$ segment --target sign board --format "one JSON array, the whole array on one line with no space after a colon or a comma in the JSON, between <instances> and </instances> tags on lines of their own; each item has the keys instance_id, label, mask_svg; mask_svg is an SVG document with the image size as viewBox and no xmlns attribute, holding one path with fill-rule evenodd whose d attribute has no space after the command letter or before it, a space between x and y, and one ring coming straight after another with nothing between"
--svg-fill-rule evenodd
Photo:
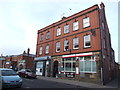
<instances>
[{"instance_id":1,"label":"sign board","mask_svg":"<svg viewBox=\"0 0 120 90\"><path fill-rule=\"evenodd\" d=\"M79 70L77 66L76 69L76 74L79 74Z\"/></svg>"},{"instance_id":2,"label":"sign board","mask_svg":"<svg viewBox=\"0 0 120 90\"><path fill-rule=\"evenodd\" d=\"M74 73L68 72L70 73L66 73L66 77L70 78L74 78L75 77L75 73Z\"/></svg>"}]
</instances>

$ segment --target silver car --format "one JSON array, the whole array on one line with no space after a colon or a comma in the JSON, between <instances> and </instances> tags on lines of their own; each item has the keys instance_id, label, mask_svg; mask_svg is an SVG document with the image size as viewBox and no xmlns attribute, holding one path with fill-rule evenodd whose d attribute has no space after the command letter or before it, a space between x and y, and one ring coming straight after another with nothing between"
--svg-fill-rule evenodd
<instances>
[{"instance_id":1,"label":"silver car","mask_svg":"<svg viewBox=\"0 0 120 90\"><path fill-rule=\"evenodd\" d=\"M17 87L21 87L22 83L22 78L18 76L20 75L17 75L17 74L14 70L5 68L0 68L0 70L1 76L0 76L2 80L2 88L6 88Z\"/></svg>"}]
</instances>

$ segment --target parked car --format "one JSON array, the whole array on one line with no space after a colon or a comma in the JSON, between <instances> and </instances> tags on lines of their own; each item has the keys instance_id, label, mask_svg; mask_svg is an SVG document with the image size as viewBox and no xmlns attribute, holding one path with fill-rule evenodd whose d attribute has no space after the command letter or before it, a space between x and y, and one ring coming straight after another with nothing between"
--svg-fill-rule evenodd
<instances>
[{"instance_id":1,"label":"parked car","mask_svg":"<svg viewBox=\"0 0 120 90\"><path fill-rule=\"evenodd\" d=\"M23 83L21 76L20 78L18 74L17 76L17 74L14 70L5 68L0 68L0 75L1 73L0 77L2 80L2 88L8 88L17 87L21 87L22 85L22 81Z\"/></svg>"},{"instance_id":2,"label":"parked car","mask_svg":"<svg viewBox=\"0 0 120 90\"><path fill-rule=\"evenodd\" d=\"M36 78L36 74L32 71L29 69L22 69L17 72L19 76L20 75L21 77L30 78Z\"/></svg>"}]
</instances>

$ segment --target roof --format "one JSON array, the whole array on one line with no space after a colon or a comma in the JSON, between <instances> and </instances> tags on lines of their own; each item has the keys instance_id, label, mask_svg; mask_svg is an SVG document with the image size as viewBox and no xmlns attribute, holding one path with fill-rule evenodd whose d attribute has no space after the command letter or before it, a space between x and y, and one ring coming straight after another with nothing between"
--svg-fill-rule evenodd
<instances>
[{"instance_id":1,"label":"roof","mask_svg":"<svg viewBox=\"0 0 120 90\"><path fill-rule=\"evenodd\" d=\"M64 21L65 21L70 18L75 16L76 15L81 13L81 14L86 11L90 9L95 7L99 8L98 5L99 4L96 4L86 9L72 15L67 17L64 19L58 21L47 26L39 30L38 29L38 33L44 31L44 29L46 29L56 25L56 24L61 22Z\"/></svg>"}]
</instances>

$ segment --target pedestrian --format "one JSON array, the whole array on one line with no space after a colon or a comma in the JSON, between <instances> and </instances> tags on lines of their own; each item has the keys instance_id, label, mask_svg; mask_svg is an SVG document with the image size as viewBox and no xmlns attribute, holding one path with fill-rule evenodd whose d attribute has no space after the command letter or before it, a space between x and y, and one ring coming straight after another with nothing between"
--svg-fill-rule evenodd
<instances>
[{"instance_id":1,"label":"pedestrian","mask_svg":"<svg viewBox=\"0 0 120 90\"><path fill-rule=\"evenodd\" d=\"M56 79L58 79L58 73L56 73Z\"/></svg>"}]
</instances>

